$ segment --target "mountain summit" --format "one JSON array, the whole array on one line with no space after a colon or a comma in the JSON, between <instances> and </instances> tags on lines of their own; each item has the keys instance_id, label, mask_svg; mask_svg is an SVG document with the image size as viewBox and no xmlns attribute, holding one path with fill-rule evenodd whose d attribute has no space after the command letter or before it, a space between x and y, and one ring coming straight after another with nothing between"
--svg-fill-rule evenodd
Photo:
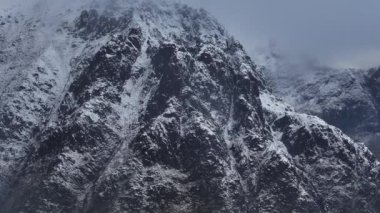
<instances>
[{"instance_id":1,"label":"mountain summit","mask_svg":"<svg viewBox=\"0 0 380 213\"><path fill-rule=\"evenodd\" d=\"M184 5L154 1L110 1L106 4L90 3L56 12L37 13L34 17L15 13L0 17L0 75L5 76L0 82L0 203L2 212L380 212L380 188L379 163L366 147L355 143L338 129L328 125L317 117L298 113L268 92L260 70L251 60L240 43L230 36L222 26L204 10L196 10Z\"/></svg>"}]
</instances>

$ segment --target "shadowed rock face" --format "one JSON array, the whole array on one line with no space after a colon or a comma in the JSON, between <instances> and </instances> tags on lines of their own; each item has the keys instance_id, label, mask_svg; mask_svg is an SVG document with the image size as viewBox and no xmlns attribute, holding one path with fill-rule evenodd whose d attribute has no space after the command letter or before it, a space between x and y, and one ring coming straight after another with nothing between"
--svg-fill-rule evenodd
<instances>
[{"instance_id":1,"label":"shadowed rock face","mask_svg":"<svg viewBox=\"0 0 380 213\"><path fill-rule=\"evenodd\" d=\"M109 15L109 11L100 11L90 8L78 14L74 21L65 24L64 38L76 51L70 55L65 86L55 90L61 99L49 99L48 92L39 92L37 97L48 97L31 103L26 99L16 103L11 109L3 107L0 115L31 113L36 117L32 124L14 135L6 135L1 138L1 147L18 140L22 143L7 164L19 169L10 169L0 164L2 193L1 205L4 212L339 212L354 211L379 212L379 164L370 152L363 146L355 144L339 130L314 117L298 113L269 93L260 71L247 55L240 44L227 34L219 24L205 12L177 4L155 3L140 3L132 5L116 16ZM42 59L47 77L60 60L52 61L51 53ZM9 118L1 123L0 132L7 132L13 124ZM33 106L49 105L49 110L35 112ZM3 101L16 99L20 94L14 91L14 97L1 96ZM10 150L0 147L0 153L5 156ZM32 85L42 79L26 79ZM29 91L31 86L27 84L21 90ZM24 109L16 104L32 106ZM61 65L56 72L65 72Z\"/></svg>"},{"instance_id":2,"label":"shadowed rock face","mask_svg":"<svg viewBox=\"0 0 380 213\"><path fill-rule=\"evenodd\" d=\"M307 77L300 75L299 77L289 79L280 77L274 77L275 93L291 103L299 111L319 116L330 124L339 127L347 134L355 139L355 141L362 142L368 145L372 152L379 157L380 153L378 148L380 144L378 138L380 127L379 113L378 82L379 73L378 69L373 69L369 70L321 70L312 75L312 77Z\"/></svg>"}]
</instances>

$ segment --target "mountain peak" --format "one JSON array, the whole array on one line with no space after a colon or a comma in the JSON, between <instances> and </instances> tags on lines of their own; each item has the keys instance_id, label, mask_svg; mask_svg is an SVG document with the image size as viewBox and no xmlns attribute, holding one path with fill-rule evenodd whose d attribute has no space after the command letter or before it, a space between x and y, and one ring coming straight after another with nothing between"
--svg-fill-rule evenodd
<instances>
[{"instance_id":1,"label":"mountain peak","mask_svg":"<svg viewBox=\"0 0 380 213\"><path fill-rule=\"evenodd\" d=\"M0 145L0 201L5 212L19 211L24 212L157 212L343 212L352 210L379 211L379 163L364 146L356 145L339 130L312 116L298 113L268 92L261 72L246 53L242 45L226 32L220 24L206 12L177 4L144 1L128 4L129 1L113 1L102 9L92 1L90 6L80 7L57 16L58 22L22 25L10 21L0 28L4 47L0 57L2 61L0 74L6 77L0 81Z\"/></svg>"}]
</instances>

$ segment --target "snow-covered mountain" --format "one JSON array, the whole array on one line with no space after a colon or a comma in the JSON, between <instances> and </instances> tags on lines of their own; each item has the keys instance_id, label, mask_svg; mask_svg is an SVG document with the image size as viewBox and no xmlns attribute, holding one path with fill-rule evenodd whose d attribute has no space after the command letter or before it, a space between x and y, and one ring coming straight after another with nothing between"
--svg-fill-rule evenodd
<instances>
[{"instance_id":1,"label":"snow-covered mountain","mask_svg":"<svg viewBox=\"0 0 380 213\"><path fill-rule=\"evenodd\" d=\"M319 116L330 124L338 127L357 141L367 144L376 155L380 158L380 143L379 139L380 129L380 121L379 116L380 112L379 103L380 100L378 96L379 91L378 84L379 69L362 70L358 69L336 69L316 67L306 68L301 72L292 73L288 67L273 67L268 67L269 74L269 78L272 82L271 86L275 94L282 97L288 103L295 107L297 111Z\"/></svg>"},{"instance_id":2,"label":"snow-covered mountain","mask_svg":"<svg viewBox=\"0 0 380 213\"><path fill-rule=\"evenodd\" d=\"M338 129L313 116L298 113L269 92L260 69L250 59L239 42L229 35L223 27L205 11L193 9L184 5L157 1L115 1L86 2L76 5L63 5L57 9L40 7L48 5L45 0L25 14L12 9L0 18L0 75L5 77L0 80L0 203L2 212L380 212L380 164L366 147L355 143Z\"/></svg>"}]
</instances>

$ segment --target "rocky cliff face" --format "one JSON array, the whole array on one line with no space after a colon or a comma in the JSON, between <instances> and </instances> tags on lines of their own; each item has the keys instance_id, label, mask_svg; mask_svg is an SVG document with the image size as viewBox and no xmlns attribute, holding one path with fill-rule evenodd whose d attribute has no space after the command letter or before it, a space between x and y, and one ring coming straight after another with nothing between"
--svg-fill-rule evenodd
<instances>
[{"instance_id":1,"label":"rocky cliff face","mask_svg":"<svg viewBox=\"0 0 380 213\"><path fill-rule=\"evenodd\" d=\"M338 127L357 141L367 144L376 155L380 156L379 130L380 128L379 111L378 84L378 69L361 70L350 69L346 70L320 69L310 74L289 77L276 74L272 74L272 78L274 83L274 92L278 95L282 97L299 111L315 115L321 117L330 124Z\"/></svg>"},{"instance_id":2,"label":"rocky cliff face","mask_svg":"<svg viewBox=\"0 0 380 213\"><path fill-rule=\"evenodd\" d=\"M10 21L0 28L4 32L14 27L17 33L4 37L1 45L11 45L2 55L2 74L13 75L1 83L0 122L0 199L3 212L345 212L353 211L374 212L380 211L380 190L379 163L366 147L354 143L339 130L314 117L298 113L268 92L261 72L246 54L242 46L236 41L211 17L205 11L192 9L186 6L161 2L113 2L105 7L90 4L65 12L62 17L73 17L59 24L44 25L43 20L20 19L18 25ZM26 54L31 60L12 60L13 54ZM45 30L50 34L48 43L38 42ZM34 42L25 47L25 40Z\"/></svg>"}]
</instances>

